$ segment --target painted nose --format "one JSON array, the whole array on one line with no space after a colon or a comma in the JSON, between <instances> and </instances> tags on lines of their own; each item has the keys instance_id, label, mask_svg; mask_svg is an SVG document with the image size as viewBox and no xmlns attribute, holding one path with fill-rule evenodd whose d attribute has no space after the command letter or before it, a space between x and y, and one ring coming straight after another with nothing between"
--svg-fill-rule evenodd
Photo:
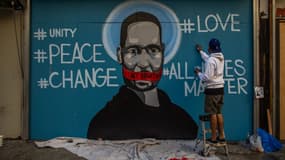
<instances>
[{"instance_id":1,"label":"painted nose","mask_svg":"<svg viewBox=\"0 0 285 160\"><path fill-rule=\"evenodd\" d=\"M137 65L142 68L145 68L149 66L150 65L149 61L150 57L146 52L145 49L143 49L141 54L139 55L138 64Z\"/></svg>"}]
</instances>

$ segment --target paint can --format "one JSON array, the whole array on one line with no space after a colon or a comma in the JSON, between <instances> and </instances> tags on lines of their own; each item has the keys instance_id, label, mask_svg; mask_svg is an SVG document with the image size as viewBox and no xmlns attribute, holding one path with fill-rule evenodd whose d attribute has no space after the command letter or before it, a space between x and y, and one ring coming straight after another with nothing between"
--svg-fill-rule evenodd
<instances>
[{"instance_id":1,"label":"paint can","mask_svg":"<svg viewBox=\"0 0 285 160\"><path fill-rule=\"evenodd\" d=\"M3 145L3 135L0 135L0 147L4 146Z\"/></svg>"}]
</instances>

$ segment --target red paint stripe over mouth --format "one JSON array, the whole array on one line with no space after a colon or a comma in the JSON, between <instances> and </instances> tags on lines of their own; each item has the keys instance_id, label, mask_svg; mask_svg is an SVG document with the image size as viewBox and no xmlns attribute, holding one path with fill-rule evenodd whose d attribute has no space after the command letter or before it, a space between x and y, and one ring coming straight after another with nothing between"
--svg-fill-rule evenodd
<instances>
[{"instance_id":1,"label":"red paint stripe over mouth","mask_svg":"<svg viewBox=\"0 0 285 160\"><path fill-rule=\"evenodd\" d=\"M159 81L162 75L162 69L158 70L160 71L154 72L137 72L131 71L127 69L124 66L123 68L123 73L124 77L128 79L129 80L142 80L156 82L154 81Z\"/></svg>"}]
</instances>

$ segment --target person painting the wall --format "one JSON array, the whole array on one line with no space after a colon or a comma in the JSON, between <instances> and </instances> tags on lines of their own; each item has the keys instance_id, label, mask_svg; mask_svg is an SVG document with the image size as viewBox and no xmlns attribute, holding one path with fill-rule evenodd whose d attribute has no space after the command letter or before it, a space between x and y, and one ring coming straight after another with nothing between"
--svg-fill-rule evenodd
<instances>
[{"instance_id":1,"label":"person painting the wall","mask_svg":"<svg viewBox=\"0 0 285 160\"><path fill-rule=\"evenodd\" d=\"M136 12L126 18L123 22L121 26L120 45L117 50L117 55L118 61L122 66L122 72L125 84L120 88L118 93L114 96L112 100L108 102L104 108L96 114L90 122L87 135L88 139L97 139L99 138L112 140L150 138L163 139L195 139L197 135L197 125L190 115L177 105L172 102L166 93L157 87L160 79L161 79L164 59L164 45L162 41L161 28L160 22L154 15L144 12Z\"/></svg>"},{"instance_id":2,"label":"person painting the wall","mask_svg":"<svg viewBox=\"0 0 285 160\"><path fill-rule=\"evenodd\" d=\"M207 139L212 143L225 142L224 123L222 112L222 107L224 103L224 81L223 77L224 67L224 57L221 51L220 43L218 39L213 38L209 42L209 46L208 51L210 55L206 54L202 49L202 48L198 43L196 46L196 50L200 53L201 57L205 62L205 70L203 73L199 68L195 68L195 72L199 77L201 81L205 84L205 92L204 90L205 96L205 112L210 114L211 139ZM219 136L217 135L217 128Z\"/></svg>"}]
</instances>

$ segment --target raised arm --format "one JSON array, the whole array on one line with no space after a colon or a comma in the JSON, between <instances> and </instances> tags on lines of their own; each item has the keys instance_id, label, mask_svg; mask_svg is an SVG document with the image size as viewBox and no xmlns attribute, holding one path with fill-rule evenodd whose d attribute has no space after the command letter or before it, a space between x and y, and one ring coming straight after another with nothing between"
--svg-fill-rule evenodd
<instances>
[{"instance_id":1,"label":"raised arm","mask_svg":"<svg viewBox=\"0 0 285 160\"><path fill-rule=\"evenodd\" d=\"M204 61L207 61L209 57L209 55L205 52L203 51L201 45L197 44L196 47L197 52L200 53L201 57Z\"/></svg>"}]
</instances>

